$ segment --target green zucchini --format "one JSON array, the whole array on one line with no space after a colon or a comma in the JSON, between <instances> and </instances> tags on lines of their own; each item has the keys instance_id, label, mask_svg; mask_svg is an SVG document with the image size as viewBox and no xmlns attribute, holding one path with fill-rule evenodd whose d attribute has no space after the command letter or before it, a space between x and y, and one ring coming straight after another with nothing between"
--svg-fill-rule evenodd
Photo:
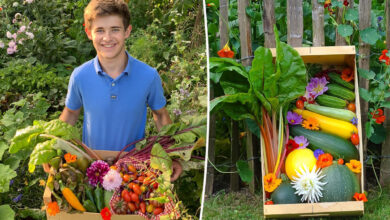
<instances>
[{"instance_id":1,"label":"green zucchini","mask_svg":"<svg viewBox=\"0 0 390 220\"><path fill-rule=\"evenodd\" d=\"M94 203L90 200L86 199L88 200L84 200L83 205L85 208L87 212L91 212L96 213L97 211L97 210Z\"/></svg>"},{"instance_id":2,"label":"green zucchini","mask_svg":"<svg viewBox=\"0 0 390 220\"><path fill-rule=\"evenodd\" d=\"M352 158L358 160L359 156L359 153L356 147L348 140L342 138L335 135L326 133L319 131L314 131L306 129L299 125L297 126L291 126L290 133L291 131L292 136L303 136L308 139L309 144L309 148L314 149L312 150L321 149L326 153L330 153L333 157L338 158L343 158L345 162L349 162Z\"/></svg>"},{"instance_id":3,"label":"green zucchini","mask_svg":"<svg viewBox=\"0 0 390 220\"><path fill-rule=\"evenodd\" d=\"M330 81L338 84L350 90L354 90L355 87L353 83L351 82L347 82L342 79L340 75L341 74L333 73L329 73L328 75L330 79Z\"/></svg>"},{"instance_id":4,"label":"green zucchini","mask_svg":"<svg viewBox=\"0 0 390 220\"><path fill-rule=\"evenodd\" d=\"M326 92L327 94L335 96L349 101L353 101L355 98L355 93L352 91L351 91L348 89L336 84L327 84L328 89Z\"/></svg>"},{"instance_id":5,"label":"green zucchini","mask_svg":"<svg viewBox=\"0 0 390 220\"><path fill-rule=\"evenodd\" d=\"M349 110L345 109L340 109L329 107L311 104L305 104L305 108L313 112L326 116L337 119L343 120L349 122L355 117L356 119L356 114L353 112Z\"/></svg>"},{"instance_id":6,"label":"green zucchini","mask_svg":"<svg viewBox=\"0 0 390 220\"><path fill-rule=\"evenodd\" d=\"M348 103L344 100L336 97L323 94L324 95L321 95L316 98L316 102L320 105L330 107L341 109L345 108L347 104Z\"/></svg>"}]
</instances>

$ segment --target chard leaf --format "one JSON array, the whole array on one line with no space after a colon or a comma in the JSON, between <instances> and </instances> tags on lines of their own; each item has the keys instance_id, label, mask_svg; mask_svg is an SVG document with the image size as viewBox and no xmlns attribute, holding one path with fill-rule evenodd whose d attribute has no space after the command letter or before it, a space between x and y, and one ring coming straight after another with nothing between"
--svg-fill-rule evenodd
<instances>
[{"instance_id":1,"label":"chard leaf","mask_svg":"<svg viewBox=\"0 0 390 220\"><path fill-rule=\"evenodd\" d=\"M56 144L57 140L56 139L53 139L37 144L30 156L30 158L28 168L30 173L33 173L36 165L40 165L44 163L48 163L51 159L57 156L57 151L52 147Z\"/></svg>"},{"instance_id":2,"label":"chard leaf","mask_svg":"<svg viewBox=\"0 0 390 220\"><path fill-rule=\"evenodd\" d=\"M55 136L60 137L65 140L76 139L80 139L80 133L77 128L73 126L58 119L55 119L43 124L44 131L47 135L48 134Z\"/></svg>"},{"instance_id":3,"label":"chard leaf","mask_svg":"<svg viewBox=\"0 0 390 220\"><path fill-rule=\"evenodd\" d=\"M169 135L174 135L176 133L180 126L180 123L177 123L173 124L169 124L162 127L159 133L160 136Z\"/></svg>"},{"instance_id":4,"label":"chard leaf","mask_svg":"<svg viewBox=\"0 0 390 220\"><path fill-rule=\"evenodd\" d=\"M191 132L186 132L172 136L172 138L174 138L176 143L191 143L195 142L195 141L197 137L195 133L194 135L194 133L190 131Z\"/></svg>"},{"instance_id":5,"label":"chard leaf","mask_svg":"<svg viewBox=\"0 0 390 220\"><path fill-rule=\"evenodd\" d=\"M8 166L9 165L0 164L0 193L8 192L9 190L10 180L17 176L17 173Z\"/></svg>"},{"instance_id":6,"label":"chard leaf","mask_svg":"<svg viewBox=\"0 0 390 220\"><path fill-rule=\"evenodd\" d=\"M248 92L249 86L249 84L248 79L232 71L225 71L221 77L220 80L220 84L223 90L225 95L230 95L238 93L243 92L243 93Z\"/></svg>"},{"instance_id":7,"label":"chard leaf","mask_svg":"<svg viewBox=\"0 0 390 220\"><path fill-rule=\"evenodd\" d=\"M14 220L15 218L15 213L11 207L7 204L5 205L1 205L0 208L0 216L1 216L3 220Z\"/></svg>"},{"instance_id":8,"label":"chard leaf","mask_svg":"<svg viewBox=\"0 0 390 220\"><path fill-rule=\"evenodd\" d=\"M11 141L11 146L10 144L9 152L12 154L17 153L19 150L31 148L36 144L36 138L39 134L43 132L44 130L41 126L37 125L32 125L34 126L29 126L23 129L17 130L15 135Z\"/></svg>"},{"instance_id":9,"label":"chard leaf","mask_svg":"<svg viewBox=\"0 0 390 220\"><path fill-rule=\"evenodd\" d=\"M5 142L1 141L0 142L0 160L1 162L4 153L9 147Z\"/></svg>"},{"instance_id":10,"label":"chard leaf","mask_svg":"<svg viewBox=\"0 0 390 220\"><path fill-rule=\"evenodd\" d=\"M77 156L77 158L83 158L83 157L89 160L90 161L92 161L92 158L82 150L80 149L76 146L62 139L58 138L53 138L57 141L55 143L54 141L52 147L57 150L59 149L71 154ZM80 150L78 150L74 148L78 148Z\"/></svg>"},{"instance_id":11,"label":"chard leaf","mask_svg":"<svg viewBox=\"0 0 390 220\"><path fill-rule=\"evenodd\" d=\"M170 176L172 173L172 161L168 154L167 153L162 147L160 144L156 143L153 147L151 151L151 153L150 166L154 169L156 169L161 171L164 173L169 173Z\"/></svg>"},{"instance_id":12,"label":"chard leaf","mask_svg":"<svg viewBox=\"0 0 390 220\"><path fill-rule=\"evenodd\" d=\"M205 162L203 161L198 162L192 161L180 161L180 163L182 166L183 171L189 171L195 169L200 170L204 168Z\"/></svg>"}]
</instances>

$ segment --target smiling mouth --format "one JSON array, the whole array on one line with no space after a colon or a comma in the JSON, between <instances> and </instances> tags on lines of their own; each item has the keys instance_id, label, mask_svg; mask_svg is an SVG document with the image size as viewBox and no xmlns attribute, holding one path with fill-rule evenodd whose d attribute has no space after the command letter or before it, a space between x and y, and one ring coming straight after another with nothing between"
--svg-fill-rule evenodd
<instances>
[{"instance_id":1,"label":"smiling mouth","mask_svg":"<svg viewBox=\"0 0 390 220\"><path fill-rule=\"evenodd\" d=\"M101 46L105 47L103 48L112 48L117 44L106 44Z\"/></svg>"}]
</instances>

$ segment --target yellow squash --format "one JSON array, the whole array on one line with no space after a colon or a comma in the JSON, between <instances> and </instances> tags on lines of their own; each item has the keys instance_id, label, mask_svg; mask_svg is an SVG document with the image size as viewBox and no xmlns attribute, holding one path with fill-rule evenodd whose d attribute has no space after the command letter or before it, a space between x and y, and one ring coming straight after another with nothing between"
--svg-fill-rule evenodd
<instances>
[{"instance_id":1,"label":"yellow squash","mask_svg":"<svg viewBox=\"0 0 390 220\"><path fill-rule=\"evenodd\" d=\"M61 191L66 200L71 206L77 210L84 212L86 211L86 210L80 202L76 196L72 191L71 189L62 186L62 183L60 183L61 185Z\"/></svg>"},{"instance_id":2,"label":"yellow squash","mask_svg":"<svg viewBox=\"0 0 390 220\"><path fill-rule=\"evenodd\" d=\"M302 115L303 119L314 118L318 121L320 129L324 132L336 135L345 139L349 139L353 133L358 133L357 127L352 124L352 123L332 118L321 115L307 110L297 109L292 110L297 114Z\"/></svg>"}]
</instances>

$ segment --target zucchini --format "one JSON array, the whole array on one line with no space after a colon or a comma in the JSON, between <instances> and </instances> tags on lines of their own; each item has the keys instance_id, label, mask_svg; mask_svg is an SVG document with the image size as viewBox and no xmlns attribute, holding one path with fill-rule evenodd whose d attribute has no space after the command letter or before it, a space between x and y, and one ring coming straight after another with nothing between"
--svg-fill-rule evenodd
<instances>
[{"instance_id":1,"label":"zucchini","mask_svg":"<svg viewBox=\"0 0 390 220\"><path fill-rule=\"evenodd\" d=\"M328 89L326 92L327 94L335 96L349 101L353 101L355 98L355 93L352 91L351 91L348 89L336 84L327 84Z\"/></svg>"},{"instance_id":2,"label":"zucchini","mask_svg":"<svg viewBox=\"0 0 390 220\"><path fill-rule=\"evenodd\" d=\"M330 79L330 81L338 84L350 90L354 90L355 87L353 83L344 81L339 74L335 73L329 73L328 75Z\"/></svg>"},{"instance_id":3,"label":"zucchini","mask_svg":"<svg viewBox=\"0 0 390 220\"><path fill-rule=\"evenodd\" d=\"M345 109L340 109L323 106L311 104L307 104L306 103L305 108L313 112L326 116L333 118L338 119L349 122L355 117L356 119L356 114L353 112L349 110Z\"/></svg>"},{"instance_id":4,"label":"zucchini","mask_svg":"<svg viewBox=\"0 0 390 220\"><path fill-rule=\"evenodd\" d=\"M332 96L327 95L323 94L324 95L321 95L316 98L316 102L321 105L330 107L342 109L346 107L347 103L345 100Z\"/></svg>"},{"instance_id":5,"label":"zucchini","mask_svg":"<svg viewBox=\"0 0 390 220\"><path fill-rule=\"evenodd\" d=\"M303 117L303 119L315 118L318 121L320 129L324 132L336 135L340 137L345 139L349 139L353 133L358 133L357 127L352 124L352 123L324 116L307 110L297 109L292 110Z\"/></svg>"},{"instance_id":6,"label":"zucchini","mask_svg":"<svg viewBox=\"0 0 390 220\"><path fill-rule=\"evenodd\" d=\"M344 139L332 134L325 133L320 131L316 131L308 130L298 125L296 126L291 126L290 129L292 136L303 136L308 139L309 144L309 148L314 149L312 150L321 149L326 153L330 153L333 157L338 158L343 158L345 162L349 162L352 158L358 160L359 156L359 153L356 147L348 140Z\"/></svg>"}]
</instances>

